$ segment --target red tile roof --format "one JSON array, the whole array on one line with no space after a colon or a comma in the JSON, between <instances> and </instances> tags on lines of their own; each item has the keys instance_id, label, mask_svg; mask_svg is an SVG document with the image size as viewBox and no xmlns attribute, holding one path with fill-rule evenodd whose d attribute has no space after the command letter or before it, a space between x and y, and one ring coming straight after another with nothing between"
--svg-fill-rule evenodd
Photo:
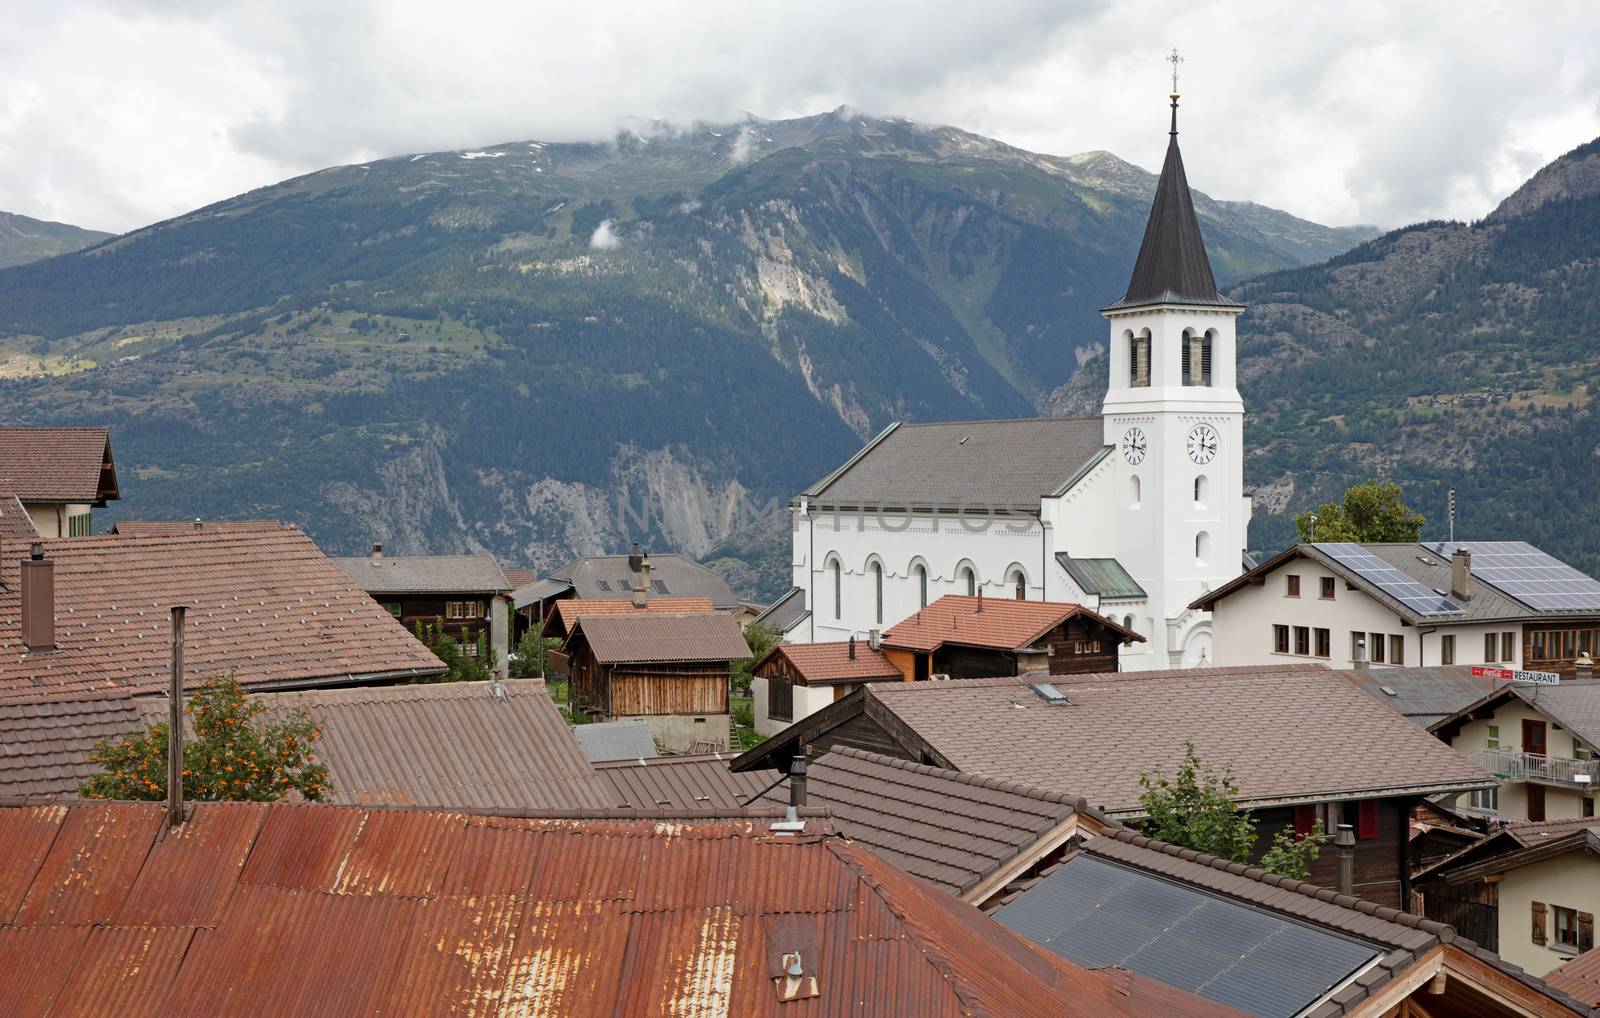
<instances>
[{"instance_id":1,"label":"red tile roof","mask_svg":"<svg viewBox=\"0 0 1600 1018\"><path fill-rule=\"evenodd\" d=\"M122 520L115 523L110 532L124 536L163 536L180 535L196 532L234 532L281 528L285 524L275 520L205 520L196 518L191 520Z\"/></svg>"},{"instance_id":2,"label":"red tile roof","mask_svg":"<svg viewBox=\"0 0 1600 1018\"><path fill-rule=\"evenodd\" d=\"M1076 604L946 595L889 629L882 637L883 646L921 652L932 652L947 643L1014 651L1028 646L1057 626L1076 615L1087 615L1111 628L1128 639L1142 639L1117 623Z\"/></svg>"},{"instance_id":3,"label":"red tile roof","mask_svg":"<svg viewBox=\"0 0 1600 1018\"><path fill-rule=\"evenodd\" d=\"M605 614L580 616L569 640L586 640L596 661L603 664L661 662L717 662L741 660L751 655L736 619L725 613L679 614L648 612L630 615Z\"/></svg>"},{"instance_id":4,"label":"red tile roof","mask_svg":"<svg viewBox=\"0 0 1600 1018\"><path fill-rule=\"evenodd\" d=\"M1600 951L1590 950L1545 975L1544 980L1549 986L1568 995L1585 1005L1593 1007L1600 1004Z\"/></svg>"},{"instance_id":5,"label":"red tile roof","mask_svg":"<svg viewBox=\"0 0 1600 1018\"><path fill-rule=\"evenodd\" d=\"M0 546L8 543L15 547L17 542L31 542L40 536L31 519L16 496L0 492ZM0 552L8 553L4 548L0 547Z\"/></svg>"},{"instance_id":6,"label":"red tile roof","mask_svg":"<svg viewBox=\"0 0 1600 1018\"><path fill-rule=\"evenodd\" d=\"M713 611L711 599L702 597L650 598L643 609L636 607L630 599L605 600L576 598L554 602L554 610L547 622L551 635L567 636L579 617L597 615L629 615L642 612L650 612L675 614L706 613Z\"/></svg>"},{"instance_id":7,"label":"red tile roof","mask_svg":"<svg viewBox=\"0 0 1600 1018\"><path fill-rule=\"evenodd\" d=\"M32 428L0 427L0 490L8 491L24 501L94 503L106 498L118 498L118 493L113 469L107 486L102 486L103 466L111 460L106 428Z\"/></svg>"},{"instance_id":8,"label":"red tile roof","mask_svg":"<svg viewBox=\"0 0 1600 1018\"><path fill-rule=\"evenodd\" d=\"M18 1014L60 1013L63 1001L130 1018L168 1014L266 1016L497 1014L605 1015L1012 1016L1045 1018L1236 1017L1239 1013L1122 971L1087 971L1041 951L970 906L924 884L814 823L795 833L776 833L765 820L698 824L508 819L432 811L378 811L326 806L207 803L193 805L183 826L165 833L159 804L91 804L0 809L0 997ZM780 1004L774 974L785 951L797 951L818 992L812 999Z\"/></svg>"},{"instance_id":9,"label":"red tile roof","mask_svg":"<svg viewBox=\"0 0 1600 1018\"><path fill-rule=\"evenodd\" d=\"M248 686L269 683L352 684L381 677L439 673L443 667L431 653L319 551L298 529L286 525L277 529L148 537L101 536L43 541L46 557L54 562L56 605L56 651L27 653L20 642L20 555L8 550L0 560L0 699L37 699L93 690L158 691L169 683L170 607L188 605L186 669L190 686L229 673Z\"/></svg>"},{"instance_id":10,"label":"red tile roof","mask_svg":"<svg viewBox=\"0 0 1600 1018\"><path fill-rule=\"evenodd\" d=\"M752 673L762 675L762 668L780 656L786 658L803 684L827 684L882 680L904 680L904 676L882 651L872 649L863 641L856 641L853 659L849 640L835 642L780 644L756 666Z\"/></svg>"}]
</instances>

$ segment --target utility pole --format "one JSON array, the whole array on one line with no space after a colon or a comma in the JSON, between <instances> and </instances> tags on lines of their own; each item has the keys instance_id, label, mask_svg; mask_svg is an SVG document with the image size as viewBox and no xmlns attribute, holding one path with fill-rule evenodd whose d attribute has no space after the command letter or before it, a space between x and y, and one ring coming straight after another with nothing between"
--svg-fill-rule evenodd
<instances>
[{"instance_id":1,"label":"utility pole","mask_svg":"<svg viewBox=\"0 0 1600 1018\"><path fill-rule=\"evenodd\" d=\"M174 605L171 610L171 686L169 694L169 716L167 786L167 823L169 828L179 826L183 821L182 774L183 742L183 696L185 620L186 607Z\"/></svg>"}]
</instances>

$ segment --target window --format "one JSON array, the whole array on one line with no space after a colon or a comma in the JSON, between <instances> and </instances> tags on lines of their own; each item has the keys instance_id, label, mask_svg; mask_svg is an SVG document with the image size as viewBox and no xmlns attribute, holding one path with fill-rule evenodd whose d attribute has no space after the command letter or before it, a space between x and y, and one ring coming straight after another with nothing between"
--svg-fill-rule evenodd
<instances>
[{"instance_id":1,"label":"window","mask_svg":"<svg viewBox=\"0 0 1600 1018\"><path fill-rule=\"evenodd\" d=\"M1474 790L1471 794L1471 805L1473 809L1488 812L1498 812L1498 786L1491 788Z\"/></svg>"},{"instance_id":2,"label":"window","mask_svg":"<svg viewBox=\"0 0 1600 1018\"><path fill-rule=\"evenodd\" d=\"M874 587L875 607L875 621L879 624L883 624L884 614L883 607L884 601L883 572L881 562L874 561L868 566L871 574Z\"/></svg>"},{"instance_id":3,"label":"window","mask_svg":"<svg viewBox=\"0 0 1600 1018\"><path fill-rule=\"evenodd\" d=\"M1134 625L1135 621L1133 615L1128 614L1124 616L1123 622L1124 628L1136 632Z\"/></svg>"},{"instance_id":4,"label":"window","mask_svg":"<svg viewBox=\"0 0 1600 1018\"><path fill-rule=\"evenodd\" d=\"M1324 807L1317 805L1298 805L1294 807L1293 820L1294 833L1297 839L1302 839L1311 834L1320 823L1324 833L1328 829Z\"/></svg>"},{"instance_id":5,"label":"window","mask_svg":"<svg viewBox=\"0 0 1600 1018\"><path fill-rule=\"evenodd\" d=\"M1182 343L1182 368L1183 386L1210 386L1212 382L1212 343L1215 331L1209 331L1203 335L1195 335L1189 330L1184 331Z\"/></svg>"},{"instance_id":6,"label":"window","mask_svg":"<svg viewBox=\"0 0 1600 1018\"><path fill-rule=\"evenodd\" d=\"M1579 743L1578 739L1574 736L1573 741L1573 745L1572 758L1578 760L1588 760L1592 758L1592 754L1588 748Z\"/></svg>"},{"instance_id":7,"label":"window","mask_svg":"<svg viewBox=\"0 0 1600 1018\"><path fill-rule=\"evenodd\" d=\"M957 576L964 589L967 596L977 596L977 584L975 572L970 565L964 565L958 568Z\"/></svg>"},{"instance_id":8,"label":"window","mask_svg":"<svg viewBox=\"0 0 1600 1018\"><path fill-rule=\"evenodd\" d=\"M1575 909L1559 906L1554 906L1554 944L1575 949L1578 947L1577 913Z\"/></svg>"},{"instance_id":9,"label":"window","mask_svg":"<svg viewBox=\"0 0 1600 1018\"><path fill-rule=\"evenodd\" d=\"M398 619L402 617L403 607L400 602L387 602L382 605L392 616Z\"/></svg>"},{"instance_id":10,"label":"window","mask_svg":"<svg viewBox=\"0 0 1600 1018\"><path fill-rule=\"evenodd\" d=\"M481 603L473 601L454 601L446 603L446 619L477 619L482 617Z\"/></svg>"},{"instance_id":11,"label":"window","mask_svg":"<svg viewBox=\"0 0 1600 1018\"><path fill-rule=\"evenodd\" d=\"M1374 799L1358 802L1356 830L1356 836L1358 840L1372 840L1378 838L1378 804Z\"/></svg>"},{"instance_id":12,"label":"window","mask_svg":"<svg viewBox=\"0 0 1600 1018\"><path fill-rule=\"evenodd\" d=\"M793 721L793 685L791 679L774 677L768 679L768 715L771 720Z\"/></svg>"},{"instance_id":13,"label":"window","mask_svg":"<svg viewBox=\"0 0 1600 1018\"><path fill-rule=\"evenodd\" d=\"M1314 631L1315 641L1315 656L1322 658L1331 658L1331 634L1329 629L1317 627Z\"/></svg>"},{"instance_id":14,"label":"window","mask_svg":"<svg viewBox=\"0 0 1600 1018\"><path fill-rule=\"evenodd\" d=\"M1131 338L1130 349L1130 387L1148 387L1150 383L1150 360L1151 338L1147 329L1138 336Z\"/></svg>"},{"instance_id":15,"label":"window","mask_svg":"<svg viewBox=\"0 0 1600 1018\"><path fill-rule=\"evenodd\" d=\"M1440 646L1440 663L1443 665L1450 665L1455 663L1455 635L1445 635L1441 637Z\"/></svg>"},{"instance_id":16,"label":"window","mask_svg":"<svg viewBox=\"0 0 1600 1018\"><path fill-rule=\"evenodd\" d=\"M1294 626L1294 652L1298 655L1308 656L1310 652L1310 634L1309 627L1301 626Z\"/></svg>"},{"instance_id":17,"label":"window","mask_svg":"<svg viewBox=\"0 0 1600 1018\"><path fill-rule=\"evenodd\" d=\"M1025 574L1019 570L1013 574L1013 583L1015 600L1021 601L1026 600L1027 586Z\"/></svg>"},{"instance_id":18,"label":"window","mask_svg":"<svg viewBox=\"0 0 1600 1018\"><path fill-rule=\"evenodd\" d=\"M842 618L842 570L840 561L834 557L827 566L831 574L833 616L836 621Z\"/></svg>"},{"instance_id":19,"label":"window","mask_svg":"<svg viewBox=\"0 0 1600 1018\"><path fill-rule=\"evenodd\" d=\"M1289 627L1285 625L1273 625L1273 642L1274 652L1279 653L1289 653Z\"/></svg>"},{"instance_id":20,"label":"window","mask_svg":"<svg viewBox=\"0 0 1600 1018\"><path fill-rule=\"evenodd\" d=\"M1197 563L1204 564L1209 560L1210 542L1209 532L1201 531L1195 536L1195 558Z\"/></svg>"},{"instance_id":21,"label":"window","mask_svg":"<svg viewBox=\"0 0 1600 1018\"><path fill-rule=\"evenodd\" d=\"M912 568L918 584L919 602L919 608L926 608L928 603L928 579L926 566L919 563Z\"/></svg>"},{"instance_id":22,"label":"window","mask_svg":"<svg viewBox=\"0 0 1600 1018\"><path fill-rule=\"evenodd\" d=\"M1321 577L1319 581L1320 589L1319 596L1323 599L1331 600L1335 599L1335 579L1332 577Z\"/></svg>"},{"instance_id":23,"label":"window","mask_svg":"<svg viewBox=\"0 0 1600 1018\"><path fill-rule=\"evenodd\" d=\"M1404 664L1404 635L1391 635L1389 639L1389 664L1399 666Z\"/></svg>"},{"instance_id":24,"label":"window","mask_svg":"<svg viewBox=\"0 0 1600 1018\"><path fill-rule=\"evenodd\" d=\"M1138 475L1130 475L1130 484L1131 508L1139 508L1141 504L1142 487L1140 479Z\"/></svg>"},{"instance_id":25,"label":"window","mask_svg":"<svg viewBox=\"0 0 1600 1018\"><path fill-rule=\"evenodd\" d=\"M1366 660L1366 649L1367 639L1365 633L1351 631L1350 636L1350 657L1353 662Z\"/></svg>"},{"instance_id":26,"label":"window","mask_svg":"<svg viewBox=\"0 0 1600 1018\"><path fill-rule=\"evenodd\" d=\"M90 536L91 531L91 512L68 517L68 537L74 537Z\"/></svg>"},{"instance_id":27,"label":"window","mask_svg":"<svg viewBox=\"0 0 1600 1018\"><path fill-rule=\"evenodd\" d=\"M1500 744L1499 725L1487 725L1486 747L1492 749L1499 748Z\"/></svg>"},{"instance_id":28,"label":"window","mask_svg":"<svg viewBox=\"0 0 1600 1018\"><path fill-rule=\"evenodd\" d=\"M1484 661L1487 663L1494 663L1499 660L1498 653L1498 642L1497 633L1485 633L1485 638Z\"/></svg>"},{"instance_id":29,"label":"window","mask_svg":"<svg viewBox=\"0 0 1600 1018\"><path fill-rule=\"evenodd\" d=\"M1207 479L1203 474L1194 478L1193 489L1193 501L1198 505L1203 505L1206 498L1206 491Z\"/></svg>"},{"instance_id":30,"label":"window","mask_svg":"<svg viewBox=\"0 0 1600 1018\"><path fill-rule=\"evenodd\" d=\"M1515 661L1517 657L1516 650L1516 632L1502 632L1501 637L1501 661Z\"/></svg>"},{"instance_id":31,"label":"window","mask_svg":"<svg viewBox=\"0 0 1600 1018\"><path fill-rule=\"evenodd\" d=\"M1594 817L1595 801L1593 796L1585 796L1581 798L1581 818L1590 818Z\"/></svg>"},{"instance_id":32,"label":"window","mask_svg":"<svg viewBox=\"0 0 1600 1018\"><path fill-rule=\"evenodd\" d=\"M1300 575L1291 574L1286 576L1286 596L1291 597L1300 597Z\"/></svg>"},{"instance_id":33,"label":"window","mask_svg":"<svg viewBox=\"0 0 1600 1018\"><path fill-rule=\"evenodd\" d=\"M1385 639L1383 634L1375 633L1371 633L1369 644L1371 655L1371 661L1374 663L1384 663L1385 659Z\"/></svg>"}]
</instances>

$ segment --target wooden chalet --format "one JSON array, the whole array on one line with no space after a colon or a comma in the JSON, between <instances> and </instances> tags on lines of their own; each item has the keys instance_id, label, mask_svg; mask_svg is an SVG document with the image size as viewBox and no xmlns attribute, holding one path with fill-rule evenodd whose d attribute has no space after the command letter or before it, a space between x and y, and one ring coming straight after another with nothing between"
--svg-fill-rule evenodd
<instances>
[{"instance_id":1,"label":"wooden chalet","mask_svg":"<svg viewBox=\"0 0 1600 1018\"><path fill-rule=\"evenodd\" d=\"M675 614L645 612L636 614L578 615L565 645L573 705L599 720L645 717L658 744L668 753L724 751L730 747L729 686L732 662L751 656L736 619L722 612Z\"/></svg>"},{"instance_id":2,"label":"wooden chalet","mask_svg":"<svg viewBox=\"0 0 1600 1018\"><path fill-rule=\"evenodd\" d=\"M1118 645L1145 641L1142 635L1079 604L986 598L947 594L883 633L881 644L885 655L908 680L921 681L937 676L952 678L1002 677L1029 674L1067 675L1118 671Z\"/></svg>"}]
</instances>

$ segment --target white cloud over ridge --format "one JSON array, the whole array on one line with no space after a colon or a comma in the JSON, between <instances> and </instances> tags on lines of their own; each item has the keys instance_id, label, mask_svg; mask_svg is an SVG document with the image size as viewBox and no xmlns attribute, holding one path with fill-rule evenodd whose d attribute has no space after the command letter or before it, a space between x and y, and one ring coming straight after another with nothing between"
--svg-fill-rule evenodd
<instances>
[{"instance_id":1,"label":"white cloud over ridge","mask_svg":"<svg viewBox=\"0 0 1600 1018\"><path fill-rule=\"evenodd\" d=\"M447 6L419 0L249 0L224 6L169 0L64 0L13 6L0 39L0 209L107 229L125 230L320 167L412 152L471 149L517 140L604 140L624 124L806 115L841 105L957 125L1027 148L1062 154L1102 148L1154 169L1166 140L1162 54L1176 44L1184 51L1182 128L1191 183L1219 198L1257 200L1322 222L1398 224L1429 217L1479 217L1539 165L1600 133L1600 22L1589 3L1425 2L1289 5L1261 0L1201 0L1185 4L1058 0L782 5L706 0L689 5L626 3L559 6L464 0Z\"/></svg>"}]
</instances>

